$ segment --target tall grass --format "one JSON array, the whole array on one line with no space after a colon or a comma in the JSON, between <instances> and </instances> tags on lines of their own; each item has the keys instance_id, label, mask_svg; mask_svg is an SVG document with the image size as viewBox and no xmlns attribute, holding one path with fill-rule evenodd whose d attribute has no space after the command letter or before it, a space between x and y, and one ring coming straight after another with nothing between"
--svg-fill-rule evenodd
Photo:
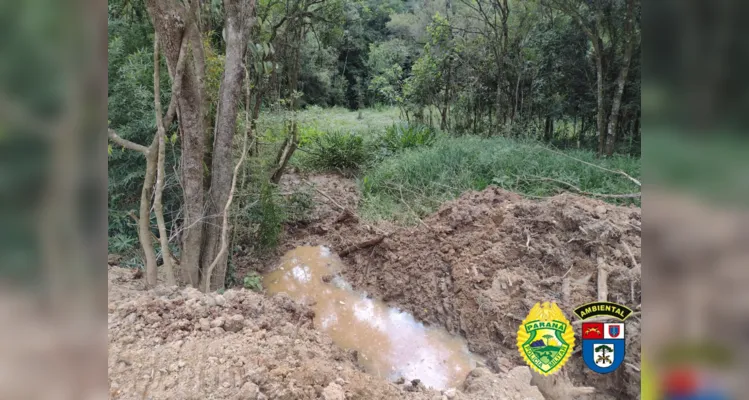
<instances>
[{"instance_id":1,"label":"tall grass","mask_svg":"<svg viewBox=\"0 0 749 400\"><path fill-rule=\"evenodd\" d=\"M553 180L565 182L585 192L604 194L620 194L636 192L640 189L624 176L590 166L558 153L550 152L535 142L523 142L499 137L486 139L465 136L458 138L442 138L431 146L406 150L385 160L371 169L360 181L363 195L362 214L367 219L390 219L412 222L416 215L420 216L434 211L442 202L455 198L467 190L481 190L491 184L526 195L542 197L553 195L563 190L574 191ZM598 160L593 153L588 151L564 151L568 155L613 170L622 170L634 177L640 177L640 162L637 158L618 156ZM639 199L607 199L618 204L639 204Z\"/></svg>"}]
</instances>

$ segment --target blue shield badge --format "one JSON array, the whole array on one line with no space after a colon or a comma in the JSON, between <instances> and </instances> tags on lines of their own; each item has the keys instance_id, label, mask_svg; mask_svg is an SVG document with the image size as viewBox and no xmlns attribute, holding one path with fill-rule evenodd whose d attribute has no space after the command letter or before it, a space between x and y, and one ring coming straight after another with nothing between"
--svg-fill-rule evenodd
<instances>
[{"instance_id":1,"label":"blue shield badge","mask_svg":"<svg viewBox=\"0 0 749 400\"><path fill-rule=\"evenodd\" d=\"M622 364L625 354L624 328L623 323L583 323L583 329L582 352L584 361L589 368L595 372L602 374L606 374L614 371Z\"/></svg>"}]
</instances>

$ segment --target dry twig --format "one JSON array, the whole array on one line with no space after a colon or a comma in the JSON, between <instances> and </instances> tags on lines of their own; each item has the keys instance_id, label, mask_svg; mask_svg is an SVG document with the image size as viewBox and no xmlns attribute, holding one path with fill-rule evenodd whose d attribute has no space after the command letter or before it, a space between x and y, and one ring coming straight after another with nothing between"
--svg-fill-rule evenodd
<instances>
[{"instance_id":1,"label":"dry twig","mask_svg":"<svg viewBox=\"0 0 749 400\"><path fill-rule=\"evenodd\" d=\"M366 248L374 246L380 243L384 240L385 236L378 236L378 237L355 244L348 247L343 250L339 253L339 256L344 257L353 252L357 250Z\"/></svg>"}]
</instances>

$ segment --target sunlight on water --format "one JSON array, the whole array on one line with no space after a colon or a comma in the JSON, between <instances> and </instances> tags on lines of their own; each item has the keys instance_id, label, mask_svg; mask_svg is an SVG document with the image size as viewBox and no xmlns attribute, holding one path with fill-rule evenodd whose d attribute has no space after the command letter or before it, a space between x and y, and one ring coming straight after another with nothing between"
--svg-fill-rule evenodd
<instances>
[{"instance_id":1,"label":"sunlight on water","mask_svg":"<svg viewBox=\"0 0 749 400\"><path fill-rule=\"evenodd\" d=\"M462 340L449 335L446 331L425 326L408 313L388 306L377 300L371 299L352 290L350 284L337 275L326 283L323 278L338 273L341 268L340 260L326 247L303 246L291 251L284 256L278 269L264 276L264 285L271 294L285 292L291 297L311 304L316 313L315 326L330 335L336 344L342 348L357 350L359 363L369 372L380 377L392 380L402 377L408 380L419 379L427 386L437 389L458 386L466 376L476 365L477 358L471 354Z\"/></svg>"}]
</instances>

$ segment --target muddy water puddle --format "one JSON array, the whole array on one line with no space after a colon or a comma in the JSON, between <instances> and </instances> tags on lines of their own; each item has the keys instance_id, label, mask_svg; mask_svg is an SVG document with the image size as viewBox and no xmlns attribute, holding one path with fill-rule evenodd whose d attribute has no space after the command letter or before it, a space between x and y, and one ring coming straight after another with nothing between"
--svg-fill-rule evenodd
<instances>
[{"instance_id":1,"label":"muddy water puddle","mask_svg":"<svg viewBox=\"0 0 749 400\"><path fill-rule=\"evenodd\" d=\"M458 386L476 365L477 358L469 352L464 341L449 334L443 330L425 326L408 313L388 306L379 300L369 298L351 289L350 285L336 274L341 271L341 261L326 247L303 246L292 250L283 257L280 267L264 277L264 285L271 294L285 292L292 298L310 304L316 313L314 321L316 328L326 332L340 348L358 351L358 361L369 373L390 380L396 380L402 377L407 380L418 379L427 386L437 389Z\"/></svg>"}]
</instances>

